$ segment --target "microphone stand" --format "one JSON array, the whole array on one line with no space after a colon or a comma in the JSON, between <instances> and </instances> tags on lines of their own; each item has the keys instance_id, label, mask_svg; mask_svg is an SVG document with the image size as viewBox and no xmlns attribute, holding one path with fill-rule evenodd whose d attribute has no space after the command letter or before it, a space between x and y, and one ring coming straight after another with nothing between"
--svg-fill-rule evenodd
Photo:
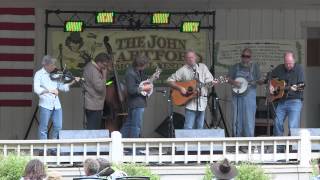
<instances>
[{"instance_id":1,"label":"microphone stand","mask_svg":"<svg viewBox=\"0 0 320 180\"><path fill-rule=\"evenodd\" d=\"M197 63L194 68L193 66L194 75L196 82L196 89L197 93L196 100L196 113L194 123L192 128L193 130L194 125L198 123L197 122L200 112L199 109L200 97L202 92L202 88L200 84L201 83L200 80L199 73L197 71ZM201 129L204 127L196 127Z\"/></svg>"},{"instance_id":2,"label":"microphone stand","mask_svg":"<svg viewBox=\"0 0 320 180\"><path fill-rule=\"evenodd\" d=\"M175 136L174 124L173 119L173 105L171 100L170 91L167 91L169 92L167 101L168 103L168 112L169 116L168 123L168 137L170 138L174 138ZM167 92L166 90L162 90L158 89L155 91L158 93L162 93L165 98Z\"/></svg>"},{"instance_id":3,"label":"microphone stand","mask_svg":"<svg viewBox=\"0 0 320 180\"><path fill-rule=\"evenodd\" d=\"M270 122L271 118L273 118L270 113L270 105L272 109L271 109L276 120L277 119L278 119L276 112L275 114L275 109L274 102L271 102L270 99L271 94L269 88L271 84L271 73L273 68L273 64L272 66L271 64L269 72L267 72L266 94L265 96L266 96L265 104L267 108L267 135L270 136Z\"/></svg>"}]
</instances>

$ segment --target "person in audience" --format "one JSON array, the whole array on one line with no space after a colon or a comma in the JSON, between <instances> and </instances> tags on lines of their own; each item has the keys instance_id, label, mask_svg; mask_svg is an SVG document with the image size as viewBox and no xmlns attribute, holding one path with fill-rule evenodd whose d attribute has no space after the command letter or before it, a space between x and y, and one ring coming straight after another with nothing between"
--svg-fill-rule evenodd
<instances>
[{"instance_id":1,"label":"person in audience","mask_svg":"<svg viewBox=\"0 0 320 180\"><path fill-rule=\"evenodd\" d=\"M317 161L317 165L318 173L319 175L320 169L320 157ZM311 180L320 180L320 175L313 177L313 179Z\"/></svg>"},{"instance_id":2,"label":"person in audience","mask_svg":"<svg viewBox=\"0 0 320 180\"><path fill-rule=\"evenodd\" d=\"M238 172L235 166L229 163L230 162L226 159L225 159L221 162L212 164L210 167L211 170L215 177L213 180L235 180L233 179L237 176Z\"/></svg>"},{"instance_id":3,"label":"person in audience","mask_svg":"<svg viewBox=\"0 0 320 180\"><path fill-rule=\"evenodd\" d=\"M97 160L99 163L100 167L98 175L98 176L102 177L101 176L107 177L108 180L116 180L118 178L127 176L128 175L124 172L120 170L118 170L114 167L111 167L112 164L107 160L103 158L98 158Z\"/></svg>"},{"instance_id":4,"label":"person in audience","mask_svg":"<svg viewBox=\"0 0 320 180\"><path fill-rule=\"evenodd\" d=\"M95 159L89 158L85 160L84 165L84 170L85 174L88 178L92 177L95 178L93 177L98 177L97 174L99 171L100 166L98 161Z\"/></svg>"},{"instance_id":5,"label":"person in audience","mask_svg":"<svg viewBox=\"0 0 320 180\"><path fill-rule=\"evenodd\" d=\"M44 164L39 160L37 159L31 159L27 164L25 168L24 174L22 178L19 180L44 180L46 177L46 173Z\"/></svg>"}]
</instances>

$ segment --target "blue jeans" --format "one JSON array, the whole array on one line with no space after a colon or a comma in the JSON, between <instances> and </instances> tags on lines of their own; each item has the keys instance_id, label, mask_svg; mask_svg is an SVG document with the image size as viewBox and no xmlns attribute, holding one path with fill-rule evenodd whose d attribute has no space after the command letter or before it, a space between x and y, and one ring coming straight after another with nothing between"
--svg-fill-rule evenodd
<instances>
[{"instance_id":1,"label":"blue jeans","mask_svg":"<svg viewBox=\"0 0 320 180\"><path fill-rule=\"evenodd\" d=\"M130 108L128 111L128 117L126 121L120 131L123 137L126 138L140 138L141 128L143 121L144 108Z\"/></svg>"},{"instance_id":2,"label":"blue jeans","mask_svg":"<svg viewBox=\"0 0 320 180\"><path fill-rule=\"evenodd\" d=\"M38 138L41 139L48 139L48 123L51 117L53 124L53 128L51 136L52 139L58 139L59 132L62 128L62 109L58 109L50 110L39 106L39 119L40 119L38 131Z\"/></svg>"},{"instance_id":3,"label":"blue jeans","mask_svg":"<svg viewBox=\"0 0 320 180\"><path fill-rule=\"evenodd\" d=\"M185 109L185 118L184 129L203 129L204 121L204 119L205 111L195 111L187 109Z\"/></svg>"},{"instance_id":4,"label":"blue jeans","mask_svg":"<svg viewBox=\"0 0 320 180\"><path fill-rule=\"evenodd\" d=\"M232 99L233 111L233 135L236 137L254 137L255 122L256 104L256 89L254 88L249 88L247 93L246 94L241 96L233 95Z\"/></svg>"},{"instance_id":5,"label":"blue jeans","mask_svg":"<svg viewBox=\"0 0 320 180\"><path fill-rule=\"evenodd\" d=\"M288 117L288 121L289 131L290 133L290 128L299 128L300 126L300 115L302 107L302 101L299 99L289 99L291 100L280 101L277 106L276 111L276 115L275 119L273 132L275 136L283 136L284 132L284 122L286 118L287 117Z\"/></svg>"}]
</instances>

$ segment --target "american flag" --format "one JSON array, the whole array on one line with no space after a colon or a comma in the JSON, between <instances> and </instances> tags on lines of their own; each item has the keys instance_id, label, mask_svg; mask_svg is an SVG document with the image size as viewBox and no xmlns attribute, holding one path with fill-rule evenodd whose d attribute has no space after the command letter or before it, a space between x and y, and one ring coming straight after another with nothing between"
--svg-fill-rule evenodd
<instances>
[{"instance_id":1,"label":"american flag","mask_svg":"<svg viewBox=\"0 0 320 180\"><path fill-rule=\"evenodd\" d=\"M35 12L34 8L0 8L0 106L32 106L32 80L34 65L34 49L35 27Z\"/></svg>"}]
</instances>

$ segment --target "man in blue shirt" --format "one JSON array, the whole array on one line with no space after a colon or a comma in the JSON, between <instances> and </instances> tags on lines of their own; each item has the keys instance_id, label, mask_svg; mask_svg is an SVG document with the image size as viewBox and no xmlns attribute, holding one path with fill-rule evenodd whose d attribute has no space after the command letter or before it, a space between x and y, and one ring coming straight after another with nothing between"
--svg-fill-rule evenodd
<instances>
[{"instance_id":1,"label":"man in blue shirt","mask_svg":"<svg viewBox=\"0 0 320 180\"><path fill-rule=\"evenodd\" d=\"M40 119L38 131L38 139L47 139L48 137L47 133L47 128L50 117L52 118L53 125L52 138L57 140L59 131L62 129L62 111L60 101L58 96L59 90L65 92L69 91L69 87L76 81L73 81L68 84L63 84L62 82L51 80L50 73L56 69L55 62L56 64L56 59L48 55L45 55L42 60L42 68L35 73L33 85L34 91L39 97L39 119ZM74 80L79 81L79 77Z\"/></svg>"}]
</instances>

